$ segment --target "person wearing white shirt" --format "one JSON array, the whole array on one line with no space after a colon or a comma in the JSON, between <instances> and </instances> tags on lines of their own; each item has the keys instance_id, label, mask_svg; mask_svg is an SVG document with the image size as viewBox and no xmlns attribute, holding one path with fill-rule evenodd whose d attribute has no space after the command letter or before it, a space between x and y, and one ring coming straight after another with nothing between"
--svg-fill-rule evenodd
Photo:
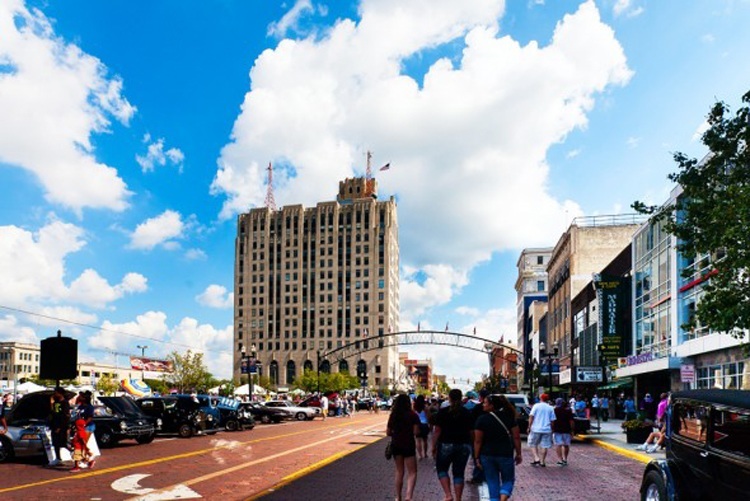
<instances>
[{"instance_id":1,"label":"person wearing white shirt","mask_svg":"<svg viewBox=\"0 0 750 501\"><path fill-rule=\"evenodd\" d=\"M321 412L324 420L328 419L327 418L329 407L329 403L328 398L324 395L323 394L320 398L320 402Z\"/></svg>"},{"instance_id":2,"label":"person wearing white shirt","mask_svg":"<svg viewBox=\"0 0 750 501\"><path fill-rule=\"evenodd\" d=\"M549 399L549 395L545 393L540 396L540 402L534 404L530 413L528 443L532 450L534 460L530 465L537 466L546 467L546 456L548 451L552 446L552 423L556 418L553 407L548 404Z\"/></svg>"}]
</instances>

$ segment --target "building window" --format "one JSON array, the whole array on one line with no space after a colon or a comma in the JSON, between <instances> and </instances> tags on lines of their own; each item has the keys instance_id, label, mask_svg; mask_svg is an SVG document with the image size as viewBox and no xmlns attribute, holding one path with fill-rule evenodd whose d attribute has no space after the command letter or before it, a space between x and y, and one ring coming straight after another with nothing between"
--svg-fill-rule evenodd
<instances>
[{"instance_id":1,"label":"building window","mask_svg":"<svg viewBox=\"0 0 750 501\"><path fill-rule=\"evenodd\" d=\"M537 256L537 265L543 265L544 263L544 257L542 256Z\"/></svg>"}]
</instances>

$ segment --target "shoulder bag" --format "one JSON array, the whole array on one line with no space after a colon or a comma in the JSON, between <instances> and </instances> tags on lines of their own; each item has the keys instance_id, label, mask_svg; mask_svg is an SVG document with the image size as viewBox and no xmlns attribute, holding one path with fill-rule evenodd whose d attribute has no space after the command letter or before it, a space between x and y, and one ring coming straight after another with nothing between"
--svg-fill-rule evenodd
<instances>
[{"instance_id":1,"label":"shoulder bag","mask_svg":"<svg viewBox=\"0 0 750 501\"><path fill-rule=\"evenodd\" d=\"M388 460L392 459L393 454L392 453L392 440L389 439L385 449L385 459Z\"/></svg>"}]
</instances>

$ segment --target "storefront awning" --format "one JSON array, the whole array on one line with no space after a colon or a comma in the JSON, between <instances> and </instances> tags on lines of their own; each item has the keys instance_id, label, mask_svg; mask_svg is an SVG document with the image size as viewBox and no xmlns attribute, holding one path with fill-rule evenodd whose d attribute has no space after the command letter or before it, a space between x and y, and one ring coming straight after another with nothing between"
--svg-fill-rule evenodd
<instances>
[{"instance_id":1,"label":"storefront awning","mask_svg":"<svg viewBox=\"0 0 750 501\"><path fill-rule=\"evenodd\" d=\"M625 378L620 378L616 380L612 381L606 385L598 387L598 390L603 390L625 388L629 388L633 386L633 377L623 377Z\"/></svg>"}]
</instances>

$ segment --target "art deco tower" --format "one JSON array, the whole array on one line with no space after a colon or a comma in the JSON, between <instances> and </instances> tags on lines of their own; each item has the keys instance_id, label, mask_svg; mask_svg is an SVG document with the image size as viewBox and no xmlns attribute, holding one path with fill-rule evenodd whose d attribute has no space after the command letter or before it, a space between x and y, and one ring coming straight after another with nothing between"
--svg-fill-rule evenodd
<instances>
[{"instance_id":1,"label":"art deco tower","mask_svg":"<svg viewBox=\"0 0 750 501\"><path fill-rule=\"evenodd\" d=\"M399 252L396 202L393 197L386 201L377 201L377 180L361 177L340 181L337 200L320 202L313 209L293 204L277 210L267 207L257 208L238 216L235 254L234 355L234 379L239 380L243 345L248 353L253 345L263 374L279 387L289 386L306 369L315 370L318 352L324 354L356 341L369 348L378 347L378 337L399 331ZM397 376L398 350L395 346L360 353L351 359L340 359L334 356L321 359L321 371L347 371L353 375L365 368L370 387L389 386Z\"/></svg>"}]
</instances>

